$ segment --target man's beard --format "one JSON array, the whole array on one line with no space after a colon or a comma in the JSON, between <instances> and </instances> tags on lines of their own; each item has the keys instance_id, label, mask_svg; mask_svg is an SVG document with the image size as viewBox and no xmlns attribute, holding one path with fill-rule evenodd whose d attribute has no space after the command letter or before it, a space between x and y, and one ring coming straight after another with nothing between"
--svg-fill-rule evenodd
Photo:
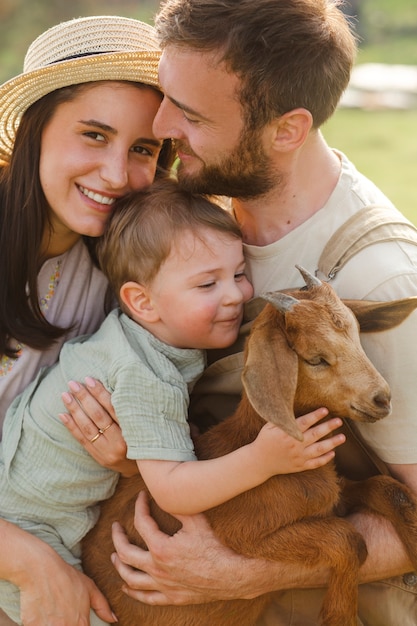
<instances>
[{"instance_id":1,"label":"man's beard","mask_svg":"<svg viewBox=\"0 0 417 626\"><path fill-rule=\"evenodd\" d=\"M202 167L199 173L187 175L180 161L178 168L178 179L181 186L191 192L227 196L242 199L252 199L264 195L279 182L277 174L272 172L272 168L266 155L262 148L258 133L245 131L231 154L225 157L215 164L207 165L201 160ZM177 148L181 147L181 142L176 142Z\"/></svg>"}]
</instances>

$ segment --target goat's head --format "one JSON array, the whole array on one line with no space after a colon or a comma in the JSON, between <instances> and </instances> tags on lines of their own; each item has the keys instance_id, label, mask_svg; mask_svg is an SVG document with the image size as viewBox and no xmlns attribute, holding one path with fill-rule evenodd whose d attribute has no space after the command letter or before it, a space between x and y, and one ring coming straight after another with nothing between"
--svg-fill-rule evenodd
<instances>
[{"instance_id":1,"label":"goat's head","mask_svg":"<svg viewBox=\"0 0 417 626\"><path fill-rule=\"evenodd\" d=\"M362 318L367 331L384 330L399 324L417 305L417 298L386 303L349 301L347 307L327 283L323 283L303 269L298 267L306 282L306 288L289 292L274 292L261 295L268 303L254 322L246 347L245 365L242 377L243 385L249 400L253 407L261 417L276 424L298 439L303 439L294 418L322 406L326 406L331 414L359 421L374 422L388 415L391 409L390 391L387 383L368 359L360 343L359 328Z\"/></svg>"}]
</instances>

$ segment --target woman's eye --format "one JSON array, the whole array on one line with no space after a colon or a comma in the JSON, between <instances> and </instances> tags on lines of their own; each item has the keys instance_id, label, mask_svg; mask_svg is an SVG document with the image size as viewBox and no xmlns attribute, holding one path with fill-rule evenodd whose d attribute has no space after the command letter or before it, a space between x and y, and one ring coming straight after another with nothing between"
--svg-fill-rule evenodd
<instances>
[{"instance_id":1,"label":"woman's eye","mask_svg":"<svg viewBox=\"0 0 417 626\"><path fill-rule=\"evenodd\" d=\"M97 141L103 142L105 141L105 137L102 134L95 131L89 131L84 133L85 136L93 139Z\"/></svg>"},{"instance_id":2,"label":"woman's eye","mask_svg":"<svg viewBox=\"0 0 417 626\"><path fill-rule=\"evenodd\" d=\"M154 152L150 149L144 146L140 145L136 146L133 146L132 151L138 154L148 156L153 156Z\"/></svg>"}]
</instances>

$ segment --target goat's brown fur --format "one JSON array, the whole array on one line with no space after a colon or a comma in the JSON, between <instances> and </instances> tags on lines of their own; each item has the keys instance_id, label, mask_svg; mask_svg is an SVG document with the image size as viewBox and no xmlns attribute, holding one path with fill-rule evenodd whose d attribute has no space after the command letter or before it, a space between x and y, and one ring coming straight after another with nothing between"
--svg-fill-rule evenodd
<instances>
[{"instance_id":1,"label":"goat's brown fur","mask_svg":"<svg viewBox=\"0 0 417 626\"><path fill-rule=\"evenodd\" d=\"M241 402L235 414L199 437L195 447L199 459L219 457L253 440L267 419L296 437L301 437L294 418L320 406L326 406L332 415L345 416L355 420L374 421L389 414L390 396L388 385L371 364L360 346L358 325L351 311L345 307L326 283L290 293L299 301L282 313L269 303L255 320L245 350L245 367L242 377L244 391ZM340 483L332 463L318 469L295 474L275 476L263 484L207 512L207 517L220 540L237 552L249 556L330 569L331 575L321 614L322 626L356 626L358 569L368 555L363 538L347 521L333 514L340 497ZM122 626L253 626L269 599L269 594L250 600L220 601L202 605L159 607L145 605L129 598L121 592L122 582L110 562L112 552L111 525L116 519L124 526L131 541L144 547L133 524L135 502L139 491L145 488L141 478L120 479L116 494L103 505L100 520L83 542L83 562L85 570L96 582L108 599ZM416 501L408 488L390 477L379 476L347 488L347 500L353 507L367 505L394 523L413 563L417 566L417 516ZM416 298L392 303L348 302L350 307L369 330L382 330L398 324L417 306ZM171 535L179 529L179 523L152 504L152 512L162 530Z\"/></svg>"}]
</instances>

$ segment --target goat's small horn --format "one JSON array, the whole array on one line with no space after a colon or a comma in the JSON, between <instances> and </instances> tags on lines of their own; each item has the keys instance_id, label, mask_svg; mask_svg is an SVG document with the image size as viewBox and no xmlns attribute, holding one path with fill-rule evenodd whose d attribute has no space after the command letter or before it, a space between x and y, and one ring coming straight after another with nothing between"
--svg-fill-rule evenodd
<instances>
[{"instance_id":1,"label":"goat's small horn","mask_svg":"<svg viewBox=\"0 0 417 626\"><path fill-rule=\"evenodd\" d=\"M310 288L317 286L320 286L322 283L318 278L309 272L304 268L298 265L296 265L296 267L299 271L304 279L305 282L307 287Z\"/></svg>"},{"instance_id":2,"label":"goat's small horn","mask_svg":"<svg viewBox=\"0 0 417 626\"><path fill-rule=\"evenodd\" d=\"M265 300L271 304L279 311L283 313L291 310L294 305L298 304L299 301L295 298L287 294L280 292L265 292L260 294L260 297Z\"/></svg>"}]
</instances>

